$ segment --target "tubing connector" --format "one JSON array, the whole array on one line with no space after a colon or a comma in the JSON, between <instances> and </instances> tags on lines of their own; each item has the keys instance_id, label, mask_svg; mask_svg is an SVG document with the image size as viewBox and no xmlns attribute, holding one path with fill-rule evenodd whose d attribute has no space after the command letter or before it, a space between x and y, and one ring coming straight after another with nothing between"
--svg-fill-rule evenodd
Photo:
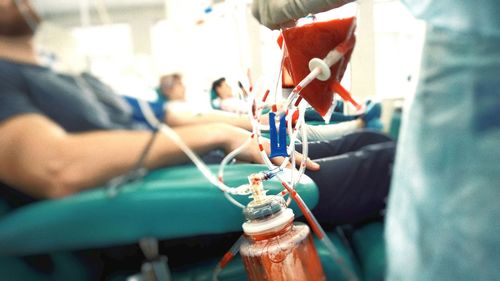
<instances>
[{"instance_id":1,"label":"tubing connector","mask_svg":"<svg viewBox=\"0 0 500 281\"><path fill-rule=\"evenodd\" d=\"M250 184L249 188L248 188L252 195L250 197L254 199L254 203L260 204L267 200L268 196L266 195L268 191L264 189L262 182L271 179L279 172L283 170L278 167L274 169L251 174L248 178Z\"/></svg>"},{"instance_id":2,"label":"tubing connector","mask_svg":"<svg viewBox=\"0 0 500 281\"><path fill-rule=\"evenodd\" d=\"M267 194L266 196L267 191L263 189L262 179L265 175L263 172L259 173L253 174L249 176L250 188L252 195L253 201L257 204L259 204L266 200Z\"/></svg>"}]
</instances>

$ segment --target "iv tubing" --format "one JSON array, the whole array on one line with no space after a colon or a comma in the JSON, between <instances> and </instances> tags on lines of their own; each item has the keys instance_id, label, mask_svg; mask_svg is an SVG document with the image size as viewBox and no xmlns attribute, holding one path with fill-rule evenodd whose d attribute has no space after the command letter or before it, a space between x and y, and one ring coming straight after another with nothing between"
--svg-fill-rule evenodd
<instances>
[{"instance_id":1,"label":"iv tubing","mask_svg":"<svg viewBox=\"0 0 500 281\"><path fill-rule=\"evenodd\" d=\"M290 114L288 119L287 122L287 130L289 135L292 136L295 130L294 131L293 124L293 114L294 113ZM294 151L290 151L289 155L290 159L290 163L295 163L295 155ZM292 185L293 183L294 173L296 169L295 170L295 165L291 165L291 172L290 177ZM291 140L290 139L290 144L293 144L294 146L295 139ZM287 112L290 113L290 111Z\"/></svg>"},{"instance_id":2,"label":"iv tubing","mask_svg":"<svg viewBox=\"0 0 500 281\"><path fill-rule=\"evenodd\" d=\"M304 124L301 124L300 129L301 129L302 143L302 154L304 155L308 155L308 146L307 133L306 128ZM292 181L294 187L298 182L299 182L302 175L304 174L306 166L307 157L304 156L301 162L299 170L297 179L293 182ZM302 121L301 123L305 122L306 121ZM304 118L301 119L304 120Z\"/></svg>"},{"instance_id":3,"label":"iv tubing","mask_svg":"<svg viewBox=\"0 0 500 281\"><path fill-rule=\"evenodd\" d=\"M251 143L252 139L252 137L249 137L244 143L227 155L224 158L219 166L218 173L218 177L219 181L223 181L223 179L224 167L247 146Z\"/></svg>"},{"instance_id":4,"label":"iv tubing","mask_svg":"<svg viewBox=\"0 0 500 281\"><path fill-rule=\"evenodd\" d=\"M351 270L347 268L344 260L339 254L335 247L324 231L319 223L305 203L298 193L294 190L293 186L297 183L299 179L297 181L293 181L291 186L279 176L281 175L276 175L285 189L295 201L301 210L316 236L323 242L325 246L332 256L341 267L343 274L350 280L357 280L356 276L355 276ZM303 162L306 158L308 151L307 139L307 135L305 127L302 127L304 120L303 112L299 109L299 118L296 126L301 126L301 130L303 141L303 155L305 156ZM302 173L304 172L305 168L304 161L301 165ZM281 194L285 195L286 193L282 192Z\"/></svg>"},{"instance_id":5,"label":"iv tubing","mask_svg":"<svg viewBox=\"0 0 500 281\"><path fill-rule=\"evenodd\" d=\"M245 240L245 239L244 235L241 235L239 239L231 246L230 250L226 252L215 268L212 275L212 281L219 281L218 276L220 273L231 260L238 254L240 247L240 246Z\"/></svg>"},{"instance_id":6,"label":"iv tubing","mask_svg":"<svg viewBox=\"0 0 500 281\"><path fill-rule=\"evenodd\" d=\"M262 148L262 139L259 128L260 123L259 118L260 116L258 111L252 120L252 125L254 126L254 130L258 145ZM261 156L264 162L270 170L274 170L275 166L271 161L265 151L261 149ZM289 146L287 150L290 154L294 153L295 149L294 150L295 140L299 130L294 130L296 131L290 136L290 142ZM285 168L289 161L289 157L286 157L282 163L279 167L281 170ZM296 126L301 126L302 124L301 120L303 120L303 112L299 111L299 121ZM307 158L307 155L304 155L304 158ZM291 164L294 165L294 163Z\"/></svg>"},{"instance_id":7,"label":"iv tubing","mask_svg":"<svg viewBox=\"0 0 500 281\"><path fill-rule=\"evenodd\" d=\"M282 186L286 189L302 211L304 216L309 223L311 228L318 238L323 242L325 246L332 256L340 266L342 273L346 276L348 280L353 281L358 280L357 278L351 270L347 268L345 261L341 256L321 226L303 200L297 192L290 186L286 182L282 181Z\"/></svg>"},{"instance_id":8,"label":"iv tubing","mask_svg":"<svg viewBox=\"0 0 500 281\"><path fill-rule=\"evenodd\" d=\"M297 204L306 219L311 227L311 228L318 238L322 241L329 252L336 261L339 264L343 274L350 280L357 280L357 278L350 269L347 268L344 259L342 258L332 242L328 237L319 223L305 203L298 193L293 188L295 181L290 185L277 173L277 177L281 182L281 183L290 196ZM308 148L307 142L303 142L303 151L304 159L306 159ZM304 119L301 111L299 111L299 117L298 122L296 126L303 125ZM303 140L307 141L307 139L305 127L301 127L302 136ZM302 162L301 164L301 169L305 168ZM287 193L282 192L281 195L285 195Z\"/></svg>"},{"instance_id":9,"label":"iv tubing","mask_svg":"<svg viewBox=\"0 0 500 281\"><path fill-rule=\"evenodd\" d=\"M325 246L332 256L341 267L343 274L350 280L357 280L357 279L351 270L347 268L344 259L339 254L335 247L324 231L321 226L303 200L293 187L295 182L292 178L292 185L288 184L278 173L276 176L281 182L281 183L290 196L297 204L301 210L316 236L323 242ZM301 127L302 138L307 141L306 130L302 128L304 120L303 111L299 110L299 118L296 125ZM261 153L264 161L270 169L275 167L273 166L266 153ZM297 131L292 134L289 149L294 154L294 141ZM304 159L306 159L308 150L307 144L303 144ZM287 157L281 166L285 165L289 158ZM260 135L258 135L257 141L260 145ZM280 195L286 195L283 191ZM286 109L282 109L283 112L286 112ZM292 106L289 103L287 107ZM302 168L302 163L301 164L301 170Z\"/></svg>"},{"instance_id":10,"label":"iv tubing","mask_svg":"<svg viewBox=\"0 0 500 281\"><path fill-rule=\"evenodd\" d=\"M250 91L250 98L249 107L247 111L253 130L251 137L245 142L237 148L230 153L224 158L219 166L218 173L218 177L219 181L223 182L223 177L225 166L248 145L250 144L253 138L260 138L260 114L257 113L262 111L256 106L256 102L255 93L252 91ZM267 98L269 91L268 89L265 94L264 99ZM258 142L259 147L262 148L264 147ZM228 194L226 197L233 199ZM255 111L253 110L255 107Z\"/></svg>"},{"instance_id":11,"label":"iv tubing","mask_svg":"<svg viewBox=\"0 0 500 281\"><path fill-rule=\"evenodd\" d=\"M254 104L256 108L255 97L254 91L250 91L250 101L248 104L247 114L248 114L250 120L252 125L253 133L250 138L237 148L227 155L224 158L219 166L218 173L218 175L219 181L223 182L223 175L225 166L235 157L247 146L250 144L255 135L256 130L255 129L255 125L253 121L254 117L255 118L253 110ZM259 109L254 109L257 110Z\"/></svg>"},{"instance_id":12,"label":"iv tubing","mask_svg":"<svg viewBox=\"0 0 500 281\"><path fill-rule=\"evenodd\" d=\"M222 182L217 179L203 161L187 146L177 134L177 133L165 124L161 123L155 116L150 108L145 101L139 100L139 106L145 117L148 122L154 127L158 128L161 133L162 133L176 143L183 152L187 155L200 171L207 179L211 183L216 186L224 192L232 194L244 195L248 195L249 193L248 185L242 185L236 188L232 188L227 186ZM233 201L230 202L234 203Z\"/></svg>"},{"instance_id":13,"label":"iv tubing","mask_svg":"<svg viewBox=\"0 0 500 281\"><path fill-rule=\"evenodd\" d=\"M226 192L223 192L223 193L226 198L227 199L234 205L242 209L246 208L244 207L246 206L242 204L238 201L232 197L232 195Z\"/></svg>"},{"instance_id":14,"label":"iv tubing","mask_svg":"<svg viewBox=\"0 0 500 281\"><path fill-rule=\"evenodd\" d=\"M218 187L223 191L231 194L235 194L244 195L248 194L247 188L240 189L248 185L243 185L238 188L231 188L227 186L216 178L208 168L202 161L180 138L171 128L165 125L160 125L160 131L174 141L181 149L193 162L204 176L209 180L209 182Z\"/></svg>"}]
</instances>

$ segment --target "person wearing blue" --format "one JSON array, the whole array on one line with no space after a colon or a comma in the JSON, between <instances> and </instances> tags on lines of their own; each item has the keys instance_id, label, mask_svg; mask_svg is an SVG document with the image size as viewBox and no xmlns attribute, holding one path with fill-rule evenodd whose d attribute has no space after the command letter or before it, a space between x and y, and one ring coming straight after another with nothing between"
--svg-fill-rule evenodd
<instances>
[{"instance_id":1,"label":"person wearing blue","mask_svg":"<svg viewBox=\"0 0 500 281\"><path fill-rule=\"evenodd\" d=\"M389 263L388 280L498 280L500 276L500 219L500 205L497 200L500 196L500 110L500 2L493 0L467 1L423 1L405 0L403 1L414 14L428 23L419 85L411 108L403 118L402 128L389 203L386 230Z\"/></svg>"},{"instance_id":2,"label":"person wearing blue","mask_svg":"<svg viewBox=\"0 0 500 281\"><path fill-rule=\"evenodd\" d=\"M159 120L166 120L167 102L172 101L185 100L184 86L182 83L180 74L174 73L175 74L164 75L160 77L160 85L155 91L157 95L156 99L152 101L145 101L155 116ZM132 109L132 117L134 121L141 123L150 129L154 129L151 124L150 125L141 109L140 102L141 100L135 97L123 96Z\"/></svg>"},{"instance_id":3,"label":"person wearing blue","mask_svg":"<svg viewBox=\"0 0 500 281\"><path fill-rule=\"evenodd\" d=\"M464 280L500 280L500 205L498 201L500 195L500 2L494 0L462 1L402 0L415 15L427 21L427 29L419 85L409 108L405 111L397 153L386 218L386 232L388 267L387 280L431 281ZM318 0L279 0L273 1L255 0L253 6L253 13L260 22L271 28L289 26L290 21L306 15L331 9L352 1Z\"/></svg>"}]
</instances>

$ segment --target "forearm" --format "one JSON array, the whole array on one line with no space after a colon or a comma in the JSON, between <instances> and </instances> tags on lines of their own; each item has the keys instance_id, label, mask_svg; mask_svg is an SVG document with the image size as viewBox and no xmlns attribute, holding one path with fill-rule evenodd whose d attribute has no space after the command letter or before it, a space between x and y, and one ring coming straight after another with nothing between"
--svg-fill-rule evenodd
<instances>
[{"instance_id":1,"label":"forearm","mask_svg":"<svg viewBox=\"0 0 500 281\"><path fill-rule=\"evenodd\" d=\"M166 113L166 123L173 127L214 123L222 123L231 125L248 130L252 130L252 127L247 115L243 115L217 110L211 110L203 113L195 114L191 112L178 112L174 111Z\"/></svg>"},{"instance_id":2,"label":"forearm","mask_svg":"<svg viewBox=\"0 0 500 281\"><path fill-rule=\"evenodd\" d=\"M136 164L150 137L150 132L124 131L99 131L77 134L69 134L45 117L34 115L26 115L18 118L14 118L0 127L1 136L0 141L0 180L21 191L36 197L61 197L88 188L103 184L110 179L127 171ZM235 132L233 128L222 124L187 127L176 129L181 138L197 153L203 153L215 148L225 148L230 138ZM146 167L153 168L185 162L187 158L174 143L163 135L159 135L146 159Z\"/></svg>"},{"instance_id":3,"label":"forearm","mask_svg":"<svg viewBox=\"0 0 500 281\"><path fill-rule=\"evenodd\" d=\"M110 179L126 172L136 164L151 136L151 132L116 131L118 132L97 132L71 136L62 146L66 152L60 164L65 168L63 181L72 188L71 193L87 188L103 184ZM223 148L225 140L220 125L214 125L182 127L175 130L182 140L194 151L200 155L214 149ZM153 144L145 161L145 166L150 169L188 162L188 158L173 141L160 133Z\"/></svg>"}]
</instances>

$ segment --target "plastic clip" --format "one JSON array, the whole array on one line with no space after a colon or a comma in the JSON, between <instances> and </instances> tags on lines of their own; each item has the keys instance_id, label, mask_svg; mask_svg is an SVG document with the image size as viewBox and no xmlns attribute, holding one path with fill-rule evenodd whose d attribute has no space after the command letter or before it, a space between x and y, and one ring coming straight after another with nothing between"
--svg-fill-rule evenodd
<instances>
[{"instance_id":1,"label":"plastic clip","mask_svg":"<svg viewBox=\"0 0 500 281\"><path fill-rule=\"evenodd\" d=\"M277 156L288 157L287 151L286 139L287 141L286 132L286 117L284 114L280 119L279 130L276 129L276 113L270 111L269 116L270 135L271 149L270 158L279 157Z\"/></svg>"},{"instance_id":2,"label":"plastic clip","mask_svg":"<svg viewBox=\"0 0 500 281\"><path fill-rule=\"evenodd\" d=\"M344 101L347 101L351 103L356 109L356 110L360 110L361 109L361 105L360 105L353 99L351 95L338 81L334 81L331 86L331 90L340 95Z\"/></svg>"}]
</instances>

